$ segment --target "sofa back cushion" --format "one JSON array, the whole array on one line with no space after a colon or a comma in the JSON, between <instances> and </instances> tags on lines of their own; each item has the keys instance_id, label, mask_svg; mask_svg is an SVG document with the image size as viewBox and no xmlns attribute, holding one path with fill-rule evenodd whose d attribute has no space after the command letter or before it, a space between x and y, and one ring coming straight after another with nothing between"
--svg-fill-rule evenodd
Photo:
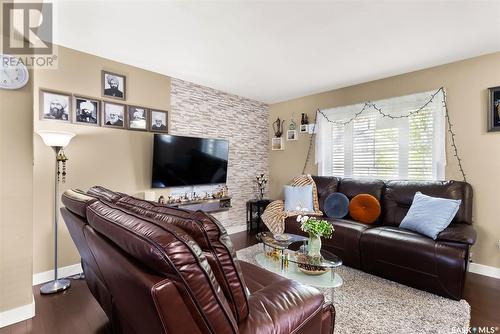
<instances>
[{"instance_id":1,"label":"sofa back cushion","mask_svg":"<svg viewBox=\"0 0 500 334\"><path fill-rule=\"evenodd\" d=\"M385 182L381 180L371 179L360 179L346 178L342 178L339 183L338 191L346 195L350 200L357 195L362 194L368 194L373 196L380 202L382 197L385 186Z\"/></svg>"},{"instance_id":2,"label":"sofa back cushion","mask_svg":"<svg viewBox=\"0 0 500 334\"><path fill-rule=\"evenodd\" d=\"M98 201L89 205L87 209L87 217L90 227L109 240L138 263L146 267L154 273L171 279L182 291L186 291L185 303L193 307L195 313L200 314L206 325L214 333L237 333L237 326L234 317L207 260L199 246L187 232L173 225L167 224L160 226L143 219L138 215L108 203ZM112 278L107 277L108 285Z\"/></svg>"},{"instance_id":3,"label":"sofa back cushion","mask_svg":"<svg viewBox=\"0 0 500 334\"><path fill-rule=\"evenodd\" d=\"M473 195L472 188L469 183L458 181L386 181L386 188L382 203L382 224L390 226L399 226L401 222L406 215L411 205L416 192L419 191L423 194L434 197L438 197L458 200L462 200L460 207L452 223L461 223L472 224L472 199Z\"/></svg>"},{"instance_id":4,"label":"sofa back cushion","mask_svg":"<svg viewBox=\"0 0 500 334\"><path fill-rule=\"evenodd\" d=\"M235 318L240 322L246 318L249 312L247 291L239 263L236 259L236 253L233 245L224 227L212 216L201 211L194 212L170 207L152 202L128 196L122 198L116 202L116 205L138 214L149 219L150 222L161 225L170 224L179 227L188 233L198 244L204 253L228 301Z\"/></svg>"},{"instance_id":5,"label":"sofa back cushion","mask_svg":"<svg viewBox=\"0 0 500 334\"><path fill-rule=\"evenodd\" d=\"M128 196L128 195L118 192L116 192L101 186L93 186L88 190L87 194L98 199L109 202L114 203L124 196Z\"/></svg>"},{"instance_id":6,"label":"sofa back cushion","mask_svg":"<svg viewBox=\"0 0 500 334\"><path fill-rule=\"evenodd\" d=\"M331 194L338 191L338 187L340 179L336 177L318 176L311 176L316 185L318 196L319 206L320 210L324 212L324 203L326 198Z\"/></svg>"}]
</instances>

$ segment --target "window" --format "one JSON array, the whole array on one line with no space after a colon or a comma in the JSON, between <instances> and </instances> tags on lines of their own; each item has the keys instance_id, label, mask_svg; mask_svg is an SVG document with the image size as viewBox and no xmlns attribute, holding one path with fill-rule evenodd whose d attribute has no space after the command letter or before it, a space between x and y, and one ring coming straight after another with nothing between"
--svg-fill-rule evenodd
<instances>
[{"instance_id":1,"label":"window","mask_svg":"<svg viewBox=\"0 0 500 334\"><path fill-rule=\"evenodd\" d=\"M376 109L370 106L360 113L365 104L360 104L324 110L323 112L331 122L321 115L318 114L316 146L316 157L320 175L363 178L426 180L435 180L444 179L445 155L445 112L443 104L443 95L441 91L434 97L433 101L417 112L429 100L435 91L372 102L384 112L397 118L383 117Z\"/></svg>"}]
</instances>

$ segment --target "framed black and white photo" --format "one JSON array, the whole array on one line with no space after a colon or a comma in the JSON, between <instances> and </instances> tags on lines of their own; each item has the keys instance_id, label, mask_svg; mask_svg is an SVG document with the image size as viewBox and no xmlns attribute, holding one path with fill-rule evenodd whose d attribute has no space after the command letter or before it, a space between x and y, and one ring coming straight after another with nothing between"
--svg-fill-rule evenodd
<instances>
[{"instance_id":1,"label":"framed black and white photo","mask_svg":"<svg viewBox=\"0 0 500 334\"><path fill-rule=\"evenodd\" d=\"M301 124L300 127L300 133L308 133L308 124Z\"/></svg>"},{"instance_id":2,"label":"framed black and white photo","mask_svg":"<svg viewBox=\"0 0 500 334\"><path fill-rule=\"evenodd\" d=\"M101 75L102 77L102 96L117 99L126 100L126 76L106 71L103 70Z\"/></svg>"},{"instance_id":3,"label":"framed black and white photo","mask_svg":"<svg viewBox=\"0 0 500 334\"><path fill-rule=\"evenodd\" d=\"M74 99L74 108L73 123L78 124L88 125L99 126L100 122L100 101L90 98L75 96Z\"/></svg>"},{"instance_id":4,"label":"framed black and white photo","mask_svg":"<svg viewBox=\"0 0 500 334\"><path fill-rule=\"evenodd\" d=\"M287 141L293 141L297 140L297 130L287 130Z\"/></svg>"},{"instance_id":5,"label":"framed black and white photo","mask_svg":"<svg viewBox=\"0 0 500 334\"><path fill-rule=\"evenodd\" d=\"M67 93L52 91L44 90L40 90L39 104L40 112L40 119L45 120L57 121L64 122L70 122L71 110L71 94Z\"/></svg>"},{"instance_id":6,"label":"framed black and white photo","mask_svg":"<svg viewBox=\"0 0 500 334\"><path fill-rule=\"evenodd\" d=\"M103 102L102 111L102 126L107 127L121 128L125 128L125 118L126 116L125 111L126 107L125 105L109 102Z\"/></svg>"},{"instance_id":7,"label":"framed black and white photo","mask_svg":"<svg viewBox=\"0 0 500 334\"><path fill-rule=\"evenodd\" d=\"M278 150L284 150L284 144L283 137L273 137L272 140L271 144L271 148L273 151Z\"/></svg>"},{"instance_id":8,"label":"framed black and white photo","mask_svg":"<svg viewBox=\"0 0 500 334\"><path fill-rule=\"evenodd\" d=\"M151 110L150 125L150 130L154 132L163 132L167 133L168 131L168 115L167 111L155 110Z\"/></svg>"},{"instance_id":9,"label":"framed black and white photo","mask_svg":"<svg viewBox=\"0 0 500 334\"><path fill-rule=\"evenodd\" d=\"M128 106L128 121L127 128L133 130L137 130L146 131L148 128L148 111L146 108L142 107L132 106Z\"/></svg>"},{"instance_id":10,"label":"framed black and white photo","mask_svg":"<svg viewBox=\"0 0 500 334\"><path fill-rule=\"evenodd\" d=\"M488 132L500 131L500 86L496 87L489 88L489 100L488 121Z\"/></svg>"}]
</instances>

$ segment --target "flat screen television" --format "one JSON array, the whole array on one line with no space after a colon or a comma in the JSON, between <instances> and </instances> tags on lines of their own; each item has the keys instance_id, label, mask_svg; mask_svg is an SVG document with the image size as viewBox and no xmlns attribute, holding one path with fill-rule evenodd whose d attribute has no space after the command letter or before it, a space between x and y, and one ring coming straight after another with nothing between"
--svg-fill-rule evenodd
<instances>
[{"instance_id":1,"label":"flat screen television","mask_svg":"<svg viewBox=\"0 0 500 334\"><path fill-rule=\"evenodd\" d=\"M228 158L229 144L228 140L218 139L211 139L191 137L156 134L154 136L152 181L152 188L159 188L198 185L221 184L226 183L227 177Z\"/></svg>"}]
</instances>

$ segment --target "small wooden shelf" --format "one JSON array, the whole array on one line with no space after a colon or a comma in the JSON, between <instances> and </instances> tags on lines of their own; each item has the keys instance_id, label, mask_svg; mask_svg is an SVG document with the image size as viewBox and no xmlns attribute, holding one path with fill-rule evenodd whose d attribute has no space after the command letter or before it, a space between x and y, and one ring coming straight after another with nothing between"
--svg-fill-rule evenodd
<instances>
[{"instance_id":1,"label":"small wooden shelf","mask_svg":"<svg viewBox=\"0 0 500 334\"><path fill-rule=\"evenodd\" d=\"M193 211L200 210L207 212L212 213L227 211L231 208L231 197L224 197L220 198L199 199L177 203L166 204L172 207L176 207Z\"/></svg>"}]
</instances>

